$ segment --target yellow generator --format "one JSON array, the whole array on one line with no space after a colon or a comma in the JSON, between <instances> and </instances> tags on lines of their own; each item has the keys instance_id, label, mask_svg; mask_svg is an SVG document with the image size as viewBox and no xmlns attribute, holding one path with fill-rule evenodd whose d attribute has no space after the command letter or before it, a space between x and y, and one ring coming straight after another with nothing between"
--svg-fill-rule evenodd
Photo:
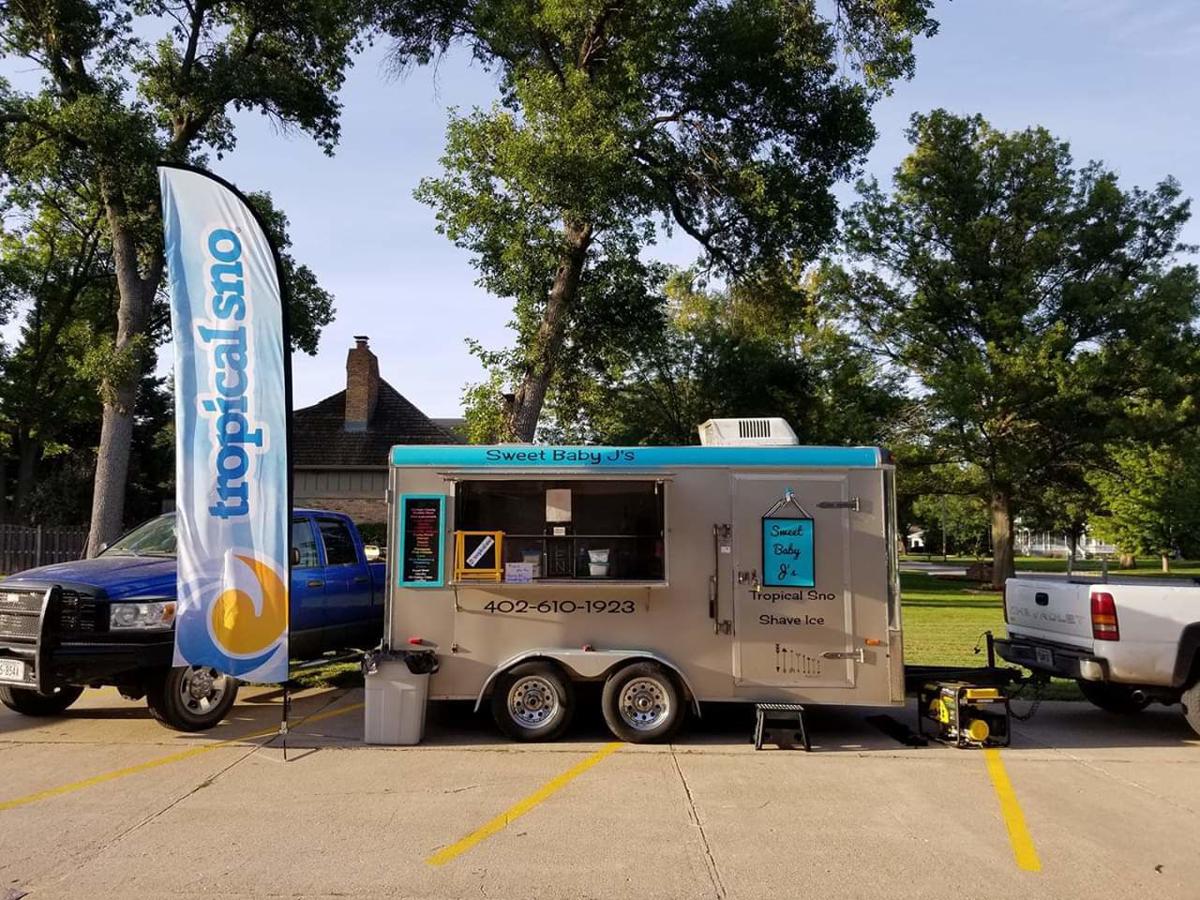
<instances>
[{"instance_id":1,"label":"yellow generator","mask_svg":"<svg viewBox=\"0 0 1200 900\"><path fill-rule=\"evenodd\" d=\"M918 692L918 730L922 735L930 733L938 740L962 748L1009 746L1011 737L1011 715L1008 695L1003 687L978 685L954 681L925 683ZM926 721L933 722L931 733L926 731Z\"/></svg>"}]
</instances>

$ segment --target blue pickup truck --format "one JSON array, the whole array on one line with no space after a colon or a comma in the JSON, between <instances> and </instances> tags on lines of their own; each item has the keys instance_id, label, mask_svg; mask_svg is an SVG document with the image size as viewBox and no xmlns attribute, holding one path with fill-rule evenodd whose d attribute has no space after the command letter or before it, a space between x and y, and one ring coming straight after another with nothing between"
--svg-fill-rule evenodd
<instances>
[{"instance_id":1,"label":"blue pickup truck","mask_svg":"<svg viewBox=\"0 0 1200 900\"><path fill-rule=\"evenodd\" d=\"M34 716L59 714L79 698L84 688L115 685L126 699L146 698L153 716L165 725L184 731L200 731L216 725L233 706L238 681L206 667L172 667L176 582L174 514L167 514L143 523L91 559L28 570L0 581L0 703L20 713ZM292 658L312 659L331 649L376 646L382 635L385 569L377 548L365 546L352 520L339 513L296 509L293 514L291 542L290 647Z\"/></svg>"}]
</instances>

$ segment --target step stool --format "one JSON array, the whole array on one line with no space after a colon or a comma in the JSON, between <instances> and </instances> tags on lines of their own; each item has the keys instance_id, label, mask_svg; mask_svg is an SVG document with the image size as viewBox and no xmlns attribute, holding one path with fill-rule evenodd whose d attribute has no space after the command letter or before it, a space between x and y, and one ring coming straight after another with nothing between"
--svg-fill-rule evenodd
<instances>
[{"instance_id":1,"label":"step stool","mask_svg":"<svg viewBox=\"0 0 1200 900\"><path fill-rule=\"evenodd\" d=\"M787 732L791 732L802 744L805 752L811 752L811 746L803 718L804 708L801 704L791 703L757 703L756 708L756 724L754 738L755 750L762 749L765 732L773 738L770 742L781 748L790 748L795 746L795 740L786 736Z\"/></svg>"}]
</instances>

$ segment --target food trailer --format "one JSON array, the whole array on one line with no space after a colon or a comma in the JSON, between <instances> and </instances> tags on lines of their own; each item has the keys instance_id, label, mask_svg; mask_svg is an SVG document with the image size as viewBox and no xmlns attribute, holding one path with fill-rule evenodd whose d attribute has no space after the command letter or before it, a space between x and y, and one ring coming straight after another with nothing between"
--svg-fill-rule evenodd
<instances>
[{"instance_id":1,"label":"food trailer","mask_svg":"<svg viewBox=\"0 0 1200 900\"><path fill-rule=\"evenodd\" d=\"M468 699L490 707L502 731L519 740L552 740L568 727L580 682L600 682L605 721L618 738L640 742L666 738L701 701L766 702L878 706L904 703L893 466L886 451L873 447L800 447L783 419L711 420L701 427L701 446L629 447L510 445L395 446L390 459L389 590L385 639L393 649L418 644L436 649L439 665L429 684L429 699Z\"/></svg>"}]
</instances>

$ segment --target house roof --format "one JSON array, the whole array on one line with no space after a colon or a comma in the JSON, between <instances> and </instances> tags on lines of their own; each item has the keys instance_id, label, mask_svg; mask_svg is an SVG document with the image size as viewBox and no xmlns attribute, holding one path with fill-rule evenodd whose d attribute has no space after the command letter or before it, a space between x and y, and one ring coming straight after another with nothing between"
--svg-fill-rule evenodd
<instances>
[{"instance_id":1,"label":"house roof","mask_svg":"<svg viewBox=\"0 0 1200 900\"><path fill-rule=\"evenodd\" d=\"M382 378L379 383L377 404L367 430L355 432L345 430L345 390L341 391L293 414L293 464L297 467L387 467L390 448L397 444L436 444L459 443L459 438L426 416Z\"/></svg>"}]
</instances>

